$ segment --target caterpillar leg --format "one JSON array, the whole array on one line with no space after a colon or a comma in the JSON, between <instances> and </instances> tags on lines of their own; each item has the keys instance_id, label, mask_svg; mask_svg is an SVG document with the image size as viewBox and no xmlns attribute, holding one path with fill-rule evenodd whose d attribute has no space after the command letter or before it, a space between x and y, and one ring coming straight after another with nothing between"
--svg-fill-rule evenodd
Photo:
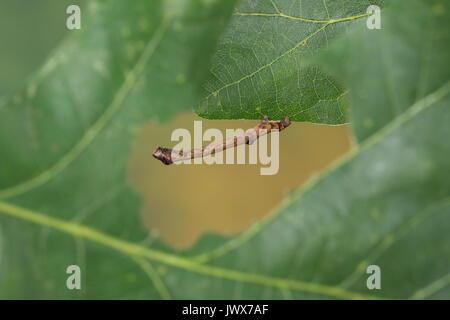
<instances>
[{"instance_id":1,"label":"caterpillar leg","mask_svg":"<svg viewBox=\"0 0 450 320\"><path fill-rule=\"evenodd\" d=\"M288 127L291 123L291 122L288 116L284 116L282 120L281 119L281 124L284 128Z\"/></svg>"}]
</instances>

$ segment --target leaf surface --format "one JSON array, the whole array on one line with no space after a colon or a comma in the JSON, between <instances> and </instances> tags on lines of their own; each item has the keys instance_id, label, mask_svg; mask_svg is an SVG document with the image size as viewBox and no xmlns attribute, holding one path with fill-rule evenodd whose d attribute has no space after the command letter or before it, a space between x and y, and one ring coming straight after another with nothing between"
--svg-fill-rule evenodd
<instances>
[{"instance_id":1,"label":"leaf surface","mask_svg":"<svg viewBox=\"0 0 450 320\"><path fill-rule=\"evenodd\" d=\"M292 121L304 121L329 124L340 124L348 122L347 115L347 91L337 79L318 66L310 62L310 58L328 46L338 36L344 34L354 21L367 19L369 3L364 0L327 1L270 0L266 1L243 1L237 10L231 24L223 38L213 60L212 77L207 86L209 94L195 110L200 116L210 119L259 119L266 114L272 119L280 119L284 116L289 116ZM372 4L381 6L385 1L372 1Z\"/></svg>"}]
</instances>

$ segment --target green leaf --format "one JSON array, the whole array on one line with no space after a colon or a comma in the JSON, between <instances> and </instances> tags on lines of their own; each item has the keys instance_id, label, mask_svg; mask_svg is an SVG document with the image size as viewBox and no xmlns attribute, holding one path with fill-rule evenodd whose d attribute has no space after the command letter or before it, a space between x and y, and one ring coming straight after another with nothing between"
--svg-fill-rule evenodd
<instances>
[{"instance_id":1,"label":"green leaf","mask_svg":"<svg viewBox=\"0 0 450 320\"><path fill-rule=\"evenodd\" d=\"M166 248L157 241L150 244L138 222L136 200L128 188L118 185L119 177L113 173L124 170L116 162L124 150L108 153L108 142L115 132L123 132L123 125L112 123L102 131L106 136L99 135L91 145L62 172L26 193L0 200L1 225L0 234L0 297L78 298L255 298L448 298L450 294L450 234L450 180L449 145L445 142L450 134L450 78L443 78L439 86L391 119L342 160L300 189L292 192L274 212L241 235L227 239L213 235L205 236L190 252L180 253ZM424 0L397 3L383 20L387 27L390 19L401 19L406 27L397 34L398 38L409 37L415 28L412 22L424 15L432 19L433 5ZM65 289L64 267L70 264L80 264L85 275L80 293ZM375 264L381 267L381 290L368 290L366 286L366 266ZM107 170L96 163L99 155L110 156ZM406 58L397 61L398 70L412 68ZM379 92L369 90L367 100L377 99ZM433 31L439 33L447 31L437 21ZM349 67L354 77L362 77L358 68ZM360 41L352 32L347 41ZM384 28L383 33L394 33L399 30ZM402 46L393 46L391 50L401 50ZM417 84L405 82L404 86Z\"/></svg>"},{"instance_id":2,"label":"green leaf","mask_svg":"<svg viewBox=\"0 0 450 320\"><path fill-rule=\"evenodd\" d=\"M316 65L310 63L309 58L328 46L333 39L345 32L354 21L367 19L367 9L370 4L364 0L327 1L270 0L266 1L244 1L237 10L230 26L223 38L213 61L212 77L207 87L209 94L195 110L200 116L210 119L260 119L264 114L273 119L279 119L287 115L293 121L304 121L329 124L341 124L347 122L347 90L333 77ZM384 1L371 1L371 4L381 6Z\"/></svg>"}]
</instances>

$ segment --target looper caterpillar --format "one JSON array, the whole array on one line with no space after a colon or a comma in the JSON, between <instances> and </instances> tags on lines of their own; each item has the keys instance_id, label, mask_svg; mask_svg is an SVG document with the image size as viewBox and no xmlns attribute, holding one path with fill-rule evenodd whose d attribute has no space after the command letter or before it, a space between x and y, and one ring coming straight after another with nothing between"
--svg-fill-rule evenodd
<instances>
[{"instance_id":1,"label":"looper caterpillar","mask_svg":"<svg viewBox=\"0 0 450 320\"><path fill-rule=\"evenodd\" d=\"M205 157L242 144L253 144L259 137L269 133L273 130L281 131L288 127L291 123L288 116L283 117L282 121L269 121L268 117L264 116L262 121L256 126L247 130L243 135L238 135L209 145L205 147L194 149L187 151L177 150L161 147L156 148L152 155L166 165L169 165L177 162L196 158Z\"/></svg>"}]
</instances>

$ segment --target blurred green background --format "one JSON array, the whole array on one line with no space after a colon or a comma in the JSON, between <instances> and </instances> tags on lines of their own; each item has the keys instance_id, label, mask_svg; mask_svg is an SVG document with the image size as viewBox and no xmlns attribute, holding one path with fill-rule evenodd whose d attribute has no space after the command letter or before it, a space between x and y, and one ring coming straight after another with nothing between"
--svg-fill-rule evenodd
<instances>
[{"instance_id":1,"label":"blurred green background","mask_svg":"<svg viewBox=\"0 0 450 320\"><path fill-rule=\"evenodd\" d=\"M64 0L60 1L48 0L30 1L24 0L0 0L0 37L1 41L0 60L0 98L4 98L8 95L13 94L23 86L25 81L30 75L34 71L43 63L51 51L61 40L68 31L64 28L66 19L65 11L67 7L73 1L68 1ZM77 3L83 3L83 1L77 1Z\"/></svg>"}]
</instances>

